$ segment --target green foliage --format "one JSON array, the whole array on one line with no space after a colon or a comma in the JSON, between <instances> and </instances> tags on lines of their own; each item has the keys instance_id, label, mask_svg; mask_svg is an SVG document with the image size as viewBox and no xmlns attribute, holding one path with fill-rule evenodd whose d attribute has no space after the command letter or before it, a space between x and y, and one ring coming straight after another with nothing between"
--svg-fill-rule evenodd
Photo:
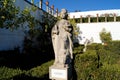
<instances>
[{"instance_id":1,"label":"green foliage","mask_svg":"<svg viewBox=\"0 0 120 80\"><path fill-rule=\"evenodd\" d=\"M92 45L89 45L87 46L88 50L96 50L104 48L103 47L101 44L97 43L92 43Z\"/></svg>"},{"instance_id":2,"label":"green foliage","mask_svg":"<svg viewBox=\"0 0 120 80\"><path fill-rule=\"evenodd\" d=\"M34 3L34 0L31 0L32 3Z\"/></svg>"},{"instance_id":3,"label":"green foliage","mask_svg":"<svg viewBox=\"0 0 120 80\"><path fill-rule=\"evenodd\" d=\"M93 17L91 17L90 21L91 19L91 22L97 22L97 18Z\"/></svg>"},{"instance_id":4,"label":"green foliage","mask_svg":"<svg viewBox=\"0 0 120 80\"><path fill-rule=\"evenodd\" d=\"M119 54L120 56L120 41L113 41L108 43L109 47L108 45L110 51L113 52L115 53L113 54Z\"/></svg>"},{"instance_id":5,"label":"green foliage","mask_svg":"<svg viewBox=\"0 0 120 80\"><path fill-rule=\"evenodd\" d=\"M73 74L74 76L76 72L76 76L77 80L119 80L120 78L120 48L119 50L120 45L120 41L112 41L106 46L99 44L92 44L87 47L87 51L84 53L79 52L83 46L79 45L76 45L74 49L74 56L75 54L74 61L74 66L75 72ZM27 79L24 77L30 77L30 78L26 80L33 78L32 80L37 80L34 78L37 78L43 80L48 80L49 66L51 66L52 65L54 61L52 60L50 61L45 63L39 66L33 68L29 70L22 70L18 68L15 69L6 67L0 67L0 79L3 80L9 80L13 79L14 80L16 76L23 77L23 79ZM20 76L23 75L24 73L24 76ZM1 60L3 60L2 58Z\"/></svg>"},{"instance_id":6,"label":"green foliage","mask_svg":"<svg viewBox=\"0 0 120 80\"><path fill-rule=\"evenodd\" d=\"M112 64L113 65L106 64L100 68L97 73L97 75L94 73L93 73L96 78L94 80L98 79L99 80L104 80L102 79L107 80L119 80L120 78L119 74L120 76L120 67L119 69L120 65Z\"/></svg>"},{"instance_id":7,"label":"green foliage","mask_svg":"<svg viewBox=\"0 0 120 80\"><path fill-rule=\"evenodd\" d=\"M33 68L26 73L26 75L35 77L40 78L45 77L45 75L49 73L49 67L53 64L53 60L48 62L47 62L43 64L40 66Z\"/></svg>"},{"instance_id":8,"label":"green foliage","mask_svg":"<svg viewBox=\"0 0 120 80\"><path fill-rule=\"evenodd\" d=\"M19 8L12 4L15 2L12 0L1 0L0 3L0 26L1 28L6 27L7 29L7 26L12 27L14 27L12 26L16 23L14 23L16 20L17 15L19 12Z\"/></svg>"},{"instance_id":9,"label":"green foliage","mask_svg":"<svg viewBox=\"0 0 120 80\"><path fill-rule=\"evenodd\" d=\"M80 45L76 43L77 44L74 44L73 54L78 54L83 52L84 45Z\"/></svg>"},{"instance_id":10,"label":"green foliage","mask_svg":"<svg viewBox=\"0 0 120 80\"><path fill-rule=\"evenodd\" d=\"M35 12L37 9L37 8L33 6L28 8L27 6L24 10L21 11L20 8L15 6L14 3L16 1L10 0L3 0L1 1L0 2L0 13L1 11L0 16L0 28L8 28L13 30L18 28L19 27L24 27L24 23L25 25L27 23L29 28L33 30L36 26L40 26L41 22L40 24L40 21L39 21L34 18L35 17L31 15L31 12Z\"/></svg>"},{"instance_id":11,"label":"green foliage","mask_svg":"<svg viewBox=\"0 0 120 80\"><path fill-rule=\"evenodd\" d=\"M24 72L19 69L15 69L4 67L0 67L0 80L11 80L12 78L13 77L17 75L19 75L23 73Z\"/></svg>"},{"instance_id":12,"label":"green foliage","mask_svg":"<svg viewBox=\"0 0 120 80\"><path fill-rule=\"evenodd\" d=\"M113 22L114 20L114 18L112 17L107 17L107 22Z\"/></svg>"},{"instance_id":13,"label":"green foliage","mask_svg":"<svg viewBox=\"0 0 120 80\"><path fill-rule=\"evenodd\" d=\"M120 17L119 15L116 19L116 21L120 21Z\"/></svg>"},{"instance_id":14,"label":"green foliage","mask_svg":"<svg viewBox=\"0 0 120 80\"><path fill-rule=\"evenodd\" d=\"M28 26L30 30L34 30L37 25L39 24L40 25L39 21L35 19L35 17L31 15L31 9L26 7L22 12L21 10L21 13L19 15L18 19L19 19L17 23L19 23L19 25L22 24L22 28L26 22L27 24L28 22Z\"/></svg>"},{"instance_id":15,"label":"green foliage","mask_svg":"<svg viewBox=\"0 0 120 80\"><path fill-rule=\"evenodd\" d=\"M103 28L103 29L100 33L100 38L103 43L106 43L112 41L112 38L110 32L107 32L105 28Z\"/></svg>"},{"instance_id":16,"label":"green foliage","mask_svg":"<svg viewBox=\"0 0 120 80\"><path fill-rule=\"evenodd\" d=\"M120 76L119 76L120 75L120 71L119 70L120 69L118 65L114 65L114 64L113 65L108 65L108 64L105 65L101 67L99 69L97 69L94 71L91 72L91 77L90 80L119 80L120 79ZM119 69L118 68L119 68Z\"/></svg>"},{"instance_id":17,"label":"green foliage","mask_svg":"<svg viewBox=\"0 0 120 80\"><path fill-rule=\"evenodd\" d=\"M44 78L49 76L45 76L49 73L49 65L50 67L53 63L53 59L52 61L47 62L43 64L42 65L31 69L26 71L24 70L18 69L20 68L16 69L5 67L0 67L0 80L15 80L13 79L17 80L15 79L18 75L20 78L26 79L26 76L29 76L30 78L30 79L31 80L31 77L32 78L33 78L32 80L35 80L33 79L35 78L40 78L38 79ZM27 80L29 80L28 78ZM23 75L25 76L22 76Z\"/></svg>"},{"instance_id":18,"label":"green foliage","mask_svg":"<svg viewBox=\"0 0 120 80\"><path fill-rule=\"evenodd\" d=\"M83 18L82 21L84 23L88 23L88 18Z\"/></svg>"},{"instance_id":19,"label":"green foliage","mask_svg":"<svg viewBox=\"0 0 120 80\"><path fill-rule=\"evenodd\" d=\"M73 27L73 38L76 38L74 37L78 36L79 32L79 27L76 26L76 24L75 19L71 19L69 20Z\"/></svg>"},{"instance_id":20,"label":"green foliage","mask_svg":"<svg viewBox=\"0 0 120 80\"><path fill-rule=\"evenodd\" d=\"M43 28L45 32L51 33L51 30L53 26L54 26L58 19L58 18L53 17L53 16L48 13L44 12L44 17L43 15L44 23L43 21L44 27L45 28Z\"/></svg>"},{"instance_id":21,"label":"green foliage","mask_svg":"<svg viewBox=\"0 0 120 80\"><path fill-rule=\"evenodd\" d=\"M120 46L120 41L112 41L110 42L109 42L107 46L106 46L99 44L92 44L87 47L87 51L84 53L80 54L76 54L75 56L74 65L75 63L74 67L77 75L77 79L80 80L119 80L120 78L120 53L119 55L120 49L118 49ZM77 50L76 48L75 50ZM79 47L78 48L79 50Z\"/></svg>"},{"instance_id":22,"label":"green foliage","mask_svg":"<svg viewBox=\"0 0 120 80\"><path fill-rule=\"evenodd\" d=\"M100 17L99 20L99 22L105 22L105 17Z\"/></svg>"},{"instance_id":23,"label":"green foliage","mask_svg":"<svg viewBox=\"0 0 120 80\"><path fill-rule=\"evenodd\" d=\"M3 0L1 1L0 2L0 28L6 28L11 30L18 29L20 26L20 28L22 27L23 29L27 27L28 29L29 27L29 31L27 37L29 34L30 39L27 39L25 44L24 42L25 49L28 48L26 49L30 49L33 47L31 46L35 44L32 43L35 43L35 40L33 40L39 38L39 34L40 35L41 35L40 37L47 37L46 39L44 38L44 41L39 40L40 46L42 43L43 42L46 43L42 45L44 45L48 43L49 44L48 38L50 38L50 36L45 36L45 34L51 35L51 29L57 20L58 19L54 18L55 17L43 11L44 14L42 18L45 20L42 23L41 21L36 19L34 15L36 10L38 9L37 7L33 6L24 8L24 10L20 10L20 8L15 6L14 3L16 1L10 0ZM34 0L31 1L34 2ZM39 27L42 26L41 28ZM38 41L37 39L36 41ZM42 42L40 43L40 41Z\"/></svg>"},{"instance_id":24,"label":"green foliage","mask_svg":"<svg viewBox=\"0 0 120 80\"><path fill-rule=\"evenodd\" d=\"M92 51L92 50L88 51L86 53L82 54L77 54L75 58L74 63L75 64L74 67L76 71L77 77L78 80L89 80L89 78L92 78L90 76L93 71L97 69L98 63L97 59L98 61L97 56L95 50Z\"/></svg>"}]
</instances>

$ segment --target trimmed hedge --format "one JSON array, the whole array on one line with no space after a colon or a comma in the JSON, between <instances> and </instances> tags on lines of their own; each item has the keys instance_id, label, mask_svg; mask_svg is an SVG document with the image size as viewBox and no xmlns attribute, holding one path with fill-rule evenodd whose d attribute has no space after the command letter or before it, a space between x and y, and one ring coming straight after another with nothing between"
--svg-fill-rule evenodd
<instances>
[{"instance_id":1,"label":"trimmed hedge","mask_svg":"<svg viewBox=\"0 0 120 80\"><path fill-rule=\"evenodd\" d=\"M113 41L109 43L107 44L109 45L105 46L100 44L94 44L90 45L87 47L87 51L84 53L80 54L76 54L75 56L74 65L75 63L74 67L77 75L75 76L77 76L77 80L120 80L120 56L119 52L120 54L120 48L119 50L120 45L120 41ZM75 52L77 52L76 50Z\"/></svg>"},{"instance_id":2,"label":"trimmed hedge","mask_svg":"<svg viewBox=\"0 0 120 80\"><path fill-rule=\"evenodd\" d=\"M47 62L43 64L40 66L33 68L30 70L26 72L26 75L35 77L40 78L44 78L49 76L44 76L49 73L49 69L50 65L54 64L53 63L53 59L52 61Z\"/></svg>"},{"instance_id":3,"label":"trimmed hedge","mask_svg":"<svg viewBox=\"0 0 120 80\"><path fill-rule=\"evenodd\" d=\"M45 63L40 66L38 66L29 70L25 70L17 69L10 68L3 66L4 67L0 67L0 80L20 80L18 79L23 80L23 79L26 80L36 80L37 78L37 80L41 79L44 80L44 79L48 80L49 78L48 74L49 72L49 66L53 64L53 60L50 61Z\"/></svg>"},{"instance_id":4,"label":"trimmed hedge","mask_svg":"<svg viewBox=\"0 0 120 80\"><path fill-rule=\"evenodd\" d=\"M75 63L74 67L77 75L77 80L88 80L89 79L92 72L97 69L98 64L97 60L97 56L95 51L87 51L86 53L82 54L78 54L75 56L74 65Z\"/></svg>"},{"instance_id":5,"label":"trimmed hedge","mask_svg":"<svg viewBox=\"0 0 120 80\"><path fill-rule=\"evenodd\" d=\"M108 45L94 44L90 44L92 45L87 46L87 51L83 53L82 50L84 46L80 45L76 45L73 52L74 52L74 61L73 59L74 69L75 71L73 73L73 80L120 80L120 48L120 41L111 41L113 42L109 42ZM42 64L41 65L28 70L22 70L19 68L13 68L2 66L0 68L0 80L33 80L49 80L49 66L53 64L54 61L52 60ZM5 61L2 58L0 59L3 61Z\"/></svg>"},{"instance_id":6,"label":"trimmed hedge","mask_svg":"<svg viewBox=\"0 0 120 80\"><path fill-rule=\"evenodd\" d=\"M0 67L0 80L7 80L5 79L10 80L15 76L22 74L24 71L20 70L21 69L16 69L8 68L4 66L5 67Z\"/></svg>"}]
</instances>

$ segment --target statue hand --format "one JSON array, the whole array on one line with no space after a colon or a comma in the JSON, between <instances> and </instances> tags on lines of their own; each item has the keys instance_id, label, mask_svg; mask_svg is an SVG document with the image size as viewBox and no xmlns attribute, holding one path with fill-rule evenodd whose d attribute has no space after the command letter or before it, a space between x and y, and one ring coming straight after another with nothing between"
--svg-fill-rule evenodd
<instances>
[{"instance_id":1,"label":"statue hand","mask_svg":"<svg viewBox=\"0 0 120 80\"><path fill-rule=\"evenodd\" d=\"M71 59L73 59L73 55L71 55Z\"/></svg>"}]
</instances>

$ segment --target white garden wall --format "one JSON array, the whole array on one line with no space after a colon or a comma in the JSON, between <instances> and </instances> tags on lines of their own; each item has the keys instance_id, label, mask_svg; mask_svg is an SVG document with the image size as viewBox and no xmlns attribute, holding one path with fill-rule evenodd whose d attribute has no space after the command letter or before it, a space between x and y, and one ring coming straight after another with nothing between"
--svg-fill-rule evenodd
<instances>
[{"instance_id":1,"label":"white garden wall","mask_svg":"<svg viewBox=\"0 0 120 80\"><path fill-rule=\"evenodd\" d=\"M80 16L85 17L87 17L89 15L92 17L97 17L97 13L98 14L100 18L101 15L101 17L106 15L104 14L110 14L110 16L113 16L113 14L116 14L116 16L120 16L120 9L114 9L110 10L102 10L90 11L76 12L70 12L69 15L70 19L73 18L74 15L74 18L80 18Z\"/></svg>"},{"instance_id":2,"label":"white garden wall","mask_svg":"<svg viewBox=\"0 0 120 80\"><path fill-rule=\"evenodd\" d=\"M11 31L8 29L0 28L0 51L3 50L12 50L17 47L20 47L21 50L23 47L23 42L25 35L24 30L25 32L25 29L18 28L19 29ZM24 0L16 0L15 5L20 7L20 10L22 10L27 7L30 8L32 5ZM41 21L43 20L42 17L42 15L45 15L43 13L45 12L39 9L37 11L33 12L32 13L33 16L37 19ZM27 30L29 29L26 29L26 31ZM41 27L40 25L39 27Z\"/></svg>"},{"instance_id":3,"label":"white garden wall","mask_svg":"<svg viewBox=\"0 0 120 80\"><path fill-rule=\"evenodd\" d=\"M120 22L103 22L99 23L79 23L78 22L77 27L79 27L81 32L83 33L79 34L79 37L80 35L82 39L79 38L79 43L82 44L83 44L86 39L90 39L89 40L92 38L93 38L93 42L97 43L101 43L100 37L99 34L102 30L104 28L107 30L105 31L109 31L111 33L113 41L114 40L120 40Z\"/></svg>"}]
</instances>

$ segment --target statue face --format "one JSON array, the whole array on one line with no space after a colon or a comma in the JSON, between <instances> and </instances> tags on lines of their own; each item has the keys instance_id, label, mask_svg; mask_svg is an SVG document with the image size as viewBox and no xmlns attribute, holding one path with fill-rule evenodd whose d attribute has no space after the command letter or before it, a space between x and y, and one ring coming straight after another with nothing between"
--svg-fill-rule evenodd
<instances>
[{"instance_id":1,"label":"statue face","mask_svg":"<svg viewBox=\"0 0 120 80\"><path fill-rule=\"evenodd\" d=\"M62 9L61 12L61 18L63 19L67 19L68 16L67 11L66 9Z\"/></svg>"}]
</instances>

